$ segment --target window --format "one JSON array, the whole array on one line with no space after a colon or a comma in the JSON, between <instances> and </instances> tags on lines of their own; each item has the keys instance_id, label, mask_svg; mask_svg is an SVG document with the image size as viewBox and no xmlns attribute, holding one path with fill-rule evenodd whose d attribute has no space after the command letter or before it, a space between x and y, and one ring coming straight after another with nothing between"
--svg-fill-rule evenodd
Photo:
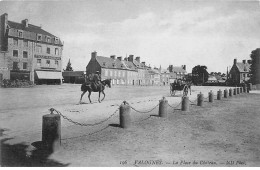
<instances>
[{"instance_id":1,"label":"window","mask_svg":"<svg viewBox=\"0 0 260 170\"><path fill-rule=\"evenodd\" d=\"M19 38L23 38L23 32L22 31L18 31L18 36Z\"/></svg>"},{"instance_id":2,"label":"window","mask_svg":"<svg viewBox=\"0 0 260 170\"><path fill-rule=\"evenodd\" d=\"M117 75L117 71L115 69L114 74L116 77Z\"/></svg>"},{"instance_id":3,"label":"window","mask_svg":"<svg viewBox=\"0 0 260 170\"><path fill-rule=\"evenodd\" d=\"M40 34L37 35L37 40L40 41L42 40L42 35Z\"/></svg>"},{"instance_id":4,"label":"window","mask_svg":"<svg viewBox=\"0 0 260 170\"><path fill-rule=\"evenodd\" d=\"M50 37L48 36L46 36L46 42L50 43L51 41L50 42Z\"/></svg>"},{"instance_id":5,"label":"window","mask_svg":"<svg viewBox=\"0 0 260 170\"><path fill-rule=\"evenodd\" d=\"M28 52L27 51L23 51L23 58L28 58Z\"/></svg>"},{"instance_id":6,"label":"window","mask_svg":"<svg viewBox=\"0 0 260 170\"><path fill-rule=\"evenodd\" d=\"M50 60L46 60L46 66L49 67L50 67Z\"/></svg>"},{"instance_id":7,"label":"window","mask_svg":"<svg viewBox=\"0 0 260 170\"><path fill-rule=\"evenodd\" d=\"M55 65L57 68L58 64L58 60L55 60Z\"/></svg>"},{"instance_id":8,"label":"window","mask_svg":"<svg viewBox=\"0 0 260 170\"><path fill-rule=\"evenodd\" d=\"M123 70L122 75L122 77L125 77L125 72Z\"/></svg>"},{"instance_id":9,"label":"window","mask_svg":"<svg viewBox=\"0 0 260 170\"><path fill-rule=\"evenodd\" d=\"M37 59L37 66L41 66L41 59Z\"/></svg>"},{"instance_id":10,"label":"window","mask_svg":"<svg viewBox=\"0 0 260 170\"><path fill-rule=\"evenodd\" d=\"M23 41L24 47L28 47L28 40L25 40Z\"/></svg>"},{"instance_id":11,"label":"window","mask_svg":"<svg viewBox=\"0 0 260 170\"><path fill-rule=\"evenodd\" d=\"M42 47L39 45L37 45L36 48L36 52L38 53L42 53Z\"/></svg>"},{"instance_id":12,"label":"window","mask_svg":"<svg viewBox=\"0 0 260 170\"><path fill-rule=\"evenodd\" d=\"M27 69L27 62L24 62L23 65L23 69Z\"/></svg>"},{"instance_id":13,"label":"window","mask_svg":"<svg viewBox=\"0 0 260 170\"><path fill-rule=\"evenodd\" d=\"M59 38L55 37L55 44L58 44L59 42Z\"/></svg>"},{"instance_id":14,"label":"window","mask_svg":"<svg viewBox=\"0 0 260 170\"><path fill-rule=\"evenodd\" d=\"M18 57L18 50L13 50L13 57Z\"/></svg>"},{"instance_id":15,"label":"window","mask_svg":"<svg viewBox=\"0 0 260 170\"><path fill-rule=\"evenodd\" d=\"M112 70L110 70L110 76L113 76Z\"/></svg>"},{"instance_id":16,"label":"window","mask_svg":"<svg viewBox=\"0 0 260 170\"><path fill-rule=\"evenodd\" d=\"M51 48L47 47L47 54L50 54L50 49Z\"/></svg>"},{"instance_id":17,"label":"window","mask_svg":"<svg viewBox=\"0 0 260 170\"><path fill-rule=\"evenodd\" d=\"M57 48L55 48L55 55L59 55L59 49Z\"/></svg>"},{"instance_id":18,"label":"window","mask_svg":"<svg viewBox=\"0 0 260 170\"><path fill-rule=\"evenodd\" d=\"M108 70L105 70L105 76L108 76Z\"/></svg>"},{"instance_id":19,"label":"window","mask_svg":"<svg viewBox=\"0 0 260 170\"><path fill-rule=\"evenodd\" d=\"M19 70L18 62L13 62L13 70Z\"/></svg>"},{"instance_id":20,"label":"window","mask_svg":"<svg viewBox=\"0 0 260 170\"><path fill-rule=\"evenodd\" d=\"M118 71L118 75L120 78L121 74L121 71Z\"/></svg>"},{"instance_id":21,"label":"window","mask_svg":"<svg viewBox=\"0 0 260 170\"><path fill-rule=\"evenodd\" d=\"M16 38L13 39L13 44L17 46L18 46L18 39Z\"/></svg>"}]
</instances>

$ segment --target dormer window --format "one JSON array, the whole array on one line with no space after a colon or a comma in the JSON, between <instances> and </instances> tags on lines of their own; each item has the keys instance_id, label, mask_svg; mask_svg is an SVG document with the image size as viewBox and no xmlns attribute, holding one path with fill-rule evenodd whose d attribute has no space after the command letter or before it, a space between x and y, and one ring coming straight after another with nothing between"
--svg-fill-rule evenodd
<instances>
[{"instance_id":1,"label":"dormer window","mask_svg":"<svg viewBox=\"0 0 260 170\"><path fill-rule=\"evenodd\" d=\"M123 64L121 64L121 68L123 68Z\"/></svg>"},{"instance_id":2,"label":"dormer window","mask_svg":"<svg viewBox=\"0 0 260 170\"><path fill-rule=\"evenodd\" d=\"M23 38L23 31L18 30L20 31L18 31L18 36L19 38Z\"/></svg>"},{"instance_id":3,"label":"dormer window","mask_svg":"<svg viewBox=\"0 0 260 170\"><path fill-rule=\"evenodd\" d=\"M54 41L55 39L55 44L58 44L59 43L59 39L60 38L56 37L55 37Z\"/></svg>"},{"instance_id":4,"label":"dormer window","mask_svg":"<svg viewBox=\"0 0 260 170\"><path fill-rule=\"evenodd\" d=\"M46 36L46 42L50 43L51 41L51 40L49 36Z\"/></svg>"},{"instance_id":5,"label":"dormer window","mask_svg":"<svg viewBox=\"0 0 260 170\"><path fill-rule=\"evenodd\" d=\"M103 66L107 65L106 64L106 62L103 62Z\"/></svg>"},{"instance_id":6,"label":"dormer window","mask_svg":"<svg viewBox=\"0 0 260 170\"><path fill-rule=\"evenodd\" d=\"M37 34L37 41L42 41L42 35L41 34Z\"/></svg>"},{"instance_id":7,"label":"dormer window","mask_svg":"<svg viewBox=\"0 0 260 170\"><path fill-rule=\"evenodd\" d=\"M112 63L112 66L115 67L115 63Z\"/></svg>"}]
</instances>

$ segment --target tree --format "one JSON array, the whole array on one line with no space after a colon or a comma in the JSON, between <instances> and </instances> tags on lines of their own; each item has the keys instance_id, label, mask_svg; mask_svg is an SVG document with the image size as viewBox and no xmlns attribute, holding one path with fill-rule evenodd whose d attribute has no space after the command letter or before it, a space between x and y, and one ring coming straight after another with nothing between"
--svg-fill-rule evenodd
<instances>
[{"instance_id":1,"label":"tree","mask_svg":"<svg viewBox=\"0 0 260 170\"><path fill-rule=\"evenodd\" d=\"M70 58L67 64L66 69L63 71L73 71L73 69L71 65Z\"/></svg>"},{"instance_id":2,"label":"tree","mask_svg":"<svg viewBox=\"0 0 260 170\"><path fill-rule=\"evenodd\" d=\"M209 73L208 75L207 68L206 66L202 66L198 65L196 66L192 69L192 80L193 84L195 84L196 85L205 83L208 79Z\"/></svg>"},{"instance_id":3,"label":"tree","mask_svg":"<svg viewBox=\"0 0 260 170\"><path fill-rule=\"evenodd\" d=\"M249 72L250 78L250 80L249 80L252 84L256 84L257 82L256 83L257 79L256 75L257 69L257 62L256 64L257 57L260 57L260 50L259 48L254 50L253 50L250 55L251 59L251 63Z\"/></svg>"}]
</instances>

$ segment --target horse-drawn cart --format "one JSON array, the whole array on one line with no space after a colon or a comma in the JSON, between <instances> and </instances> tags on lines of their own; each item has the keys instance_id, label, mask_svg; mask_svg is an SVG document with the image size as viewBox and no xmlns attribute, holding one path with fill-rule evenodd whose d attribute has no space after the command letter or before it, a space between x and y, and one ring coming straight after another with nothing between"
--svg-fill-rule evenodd
<instances>
[{"instance_id":1,"label":"horse-drawn cart","mask_svg":"<svg viewBox=\"0 0 260 170\"><path fill-rule=\"evenodd\" d=\"M190 90L190 95L191 93L191 87L190 83L183 83L173 82L175 83L170 83L170 92L171 96L174 96L176 93L176 91L183 91L182 94L183 92L183 96L187 96L188 94L189 88Z\"/></svg>"}]
</instances>

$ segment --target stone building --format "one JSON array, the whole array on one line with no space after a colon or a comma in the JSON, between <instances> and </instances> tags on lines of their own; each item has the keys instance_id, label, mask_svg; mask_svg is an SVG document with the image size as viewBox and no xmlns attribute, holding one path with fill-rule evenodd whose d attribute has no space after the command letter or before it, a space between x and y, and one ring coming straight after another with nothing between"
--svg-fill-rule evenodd
<instances>
[{"instance_id":1,"label":"stone building","mask_svg":"<svg viewBox=\"0 0 260 170\"><path fill-rule=\"evenodd\" d=\"M97 52L92 52L90 61L86 67L86 75L94 74L97 71L99 71L101 75L101 80L107 79L111 79L112 81L112 85L136 85L137 81L137 77L138 71L133 63L129 61L126 60L128 59L122 60L122 57L116 57L115 55L111 55L109 59L109 57L99 56L98 57Z\"/></svg>"},{"instance_id":2,"label":"stone building","mask_svg":"<svg viewBox=\"0 0 260 170\"><path fill-rule=\"evenodd\" d=\"M228 76L229 78L228 80L230 84L234 85L238 85L244 81L248 81L250 79L249 74L251 62L251 60L244 60L241 62L237 62L237 59L234 59L233 65L230 71Z\"/></svg>"},{"instance_id":3,"label":"stone building","mask_svg":"<svg viewBox=\"0 0 260 170\"><path fill-rule=\"evenodd\" d=\"M60 39L52 34L42 29L41 27L30 24L27 18L23 20L19 23L8 20L8 15L6 13L0 16L0 47L1 51L0 56L1 65L0 74L3 79L24 79L32 81L38 84L47 83L61 83L62 77L61 68L62 70L62 55L63 45Z\"/></svg>"},{"instance_id":4,"label":"stone building","mask_svg":"<svg viewBox=\"0 0 260 170\"><path fill-rule=\"evenodd\" d=\"M177 79L183 79L187 73L186 70L186 65L182 65L181 67L171 65L170 64L168 68L169 72L169 82L172 83Z\"/></svg>"}]
</instances>

